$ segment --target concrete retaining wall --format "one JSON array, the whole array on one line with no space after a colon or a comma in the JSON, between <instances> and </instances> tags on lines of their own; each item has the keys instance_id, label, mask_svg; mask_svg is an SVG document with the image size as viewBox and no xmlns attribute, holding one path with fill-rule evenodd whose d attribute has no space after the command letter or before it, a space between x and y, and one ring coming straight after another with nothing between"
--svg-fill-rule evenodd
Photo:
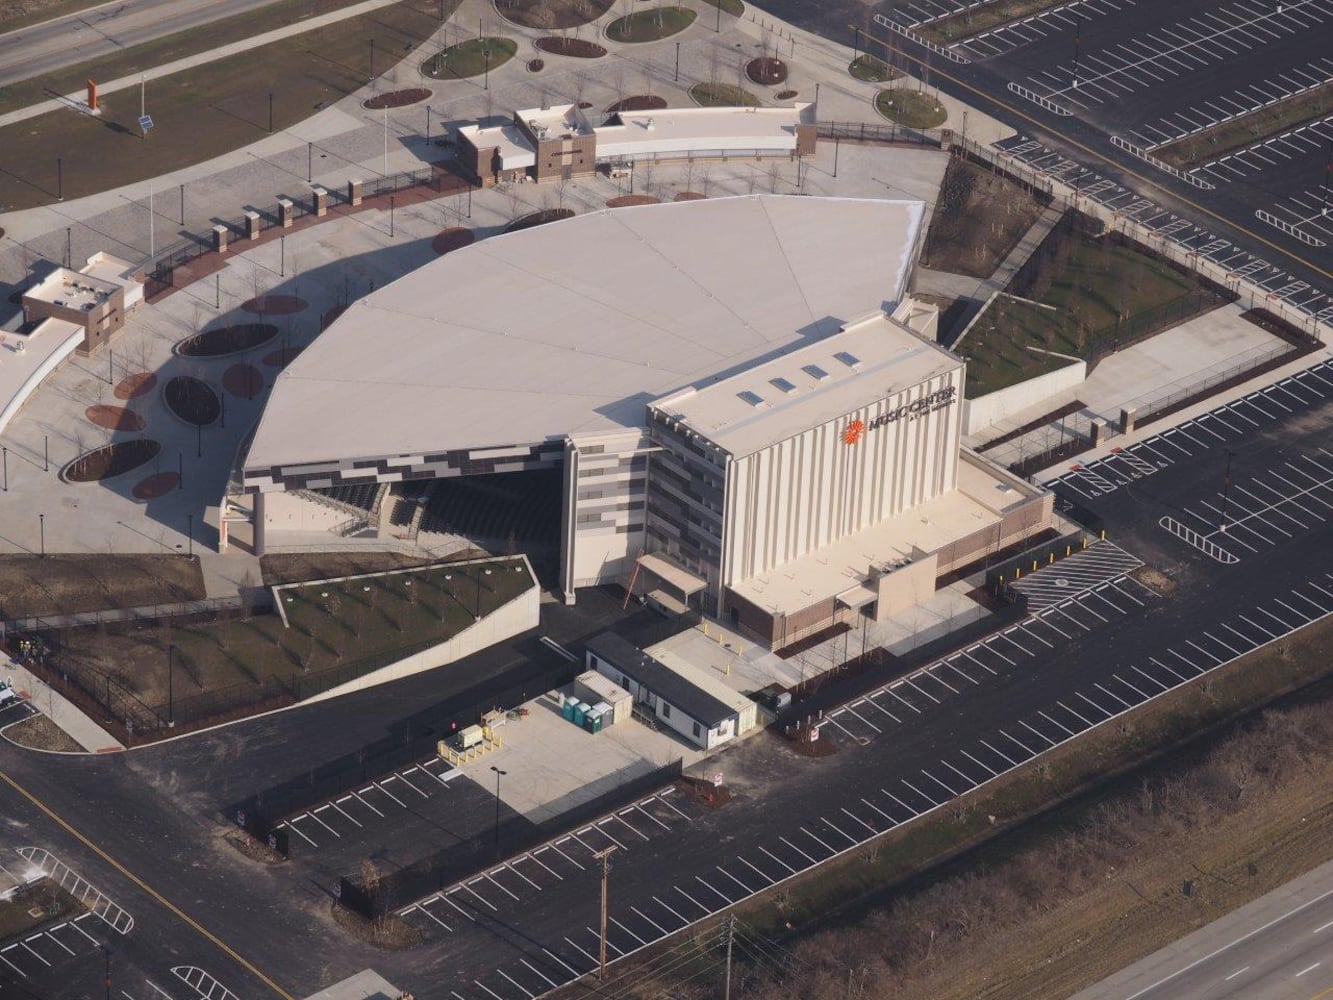
<instances>
[{"instance_id":1,"label":"concrete retaining wall","mask_svg":"<svg viewBox=\"0 0 1333 1000\"><path fill-rule=\"evenodd\" d=\"M1086 362L1079 360L1065 367L974 399L965 399L963 414L963 434L970 435L1008 418L1021 411L1041 403L1067 390L1081 385L1086 379L1087 367Z\"/></svg>"}]
</instances>

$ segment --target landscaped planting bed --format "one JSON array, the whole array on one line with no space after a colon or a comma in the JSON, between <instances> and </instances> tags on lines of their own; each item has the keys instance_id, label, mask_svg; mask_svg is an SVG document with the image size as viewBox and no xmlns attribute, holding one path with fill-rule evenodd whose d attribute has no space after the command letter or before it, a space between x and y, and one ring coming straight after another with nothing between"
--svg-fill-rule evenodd
<instances>
[{"instance_id":1,"label":"landscaped planting bed","mask_svg":"<svg viewBox=\"0 0 1333 1000\"><path fill-rule=\"evenodd\" d=\"M622 99L611 105L606 110L608 114L626 112L665 109L669 104L663 97L652 95L634 95Z\"/></svg>"},{"instance_id":2,"label":"landscaped planting bed","mask_svg":"<svg viewBox=\"0 0 1333 1000\"><path fill-rule=\"evenodd\" d=\"M512 58L517 53L517 43L510 39L499 37L484 37L479 39L470 39L443 50L422 63L421 70L429 77L441 79L464 79L483 75L494 71Z\"/></svg>"},{"instance_id":3,"label":"landscaped planting bed","mask_svg":"<svg viewBox=\"0 0 1333 1000\"><path fill-rule=\"evenodd\" d=\"M788 76L788 68L785 62L778 58L770 56L764 56L751 60L746 67L746 74L752 82L766 86L775 86L784 83Z\"/></svg>"},{"instance_id":4,"label":"landscaped planting bed","mask_svg":"<svg viewBox=\"0 0 1333 1000\"><path fill-rule=\"evenodd\" d=\"M191 376L177 376L169 380L164 388L164 399L169 409L179 418L193 425L208 425L217 420L220 414L220 401L218 395L207 383Z\"/></svg>"},{"instance_id":5,"label":"landscaped planting bed","mask_svg":"<svg viewBox=\"0 0 1333 1000\"><path fill-rule=\"evenodd\" d=\"M379 110L405 107L426 100L432 96L432 91L425 88L412 88L389 92L371 97L363 102L363 107L373 110Z\"/></svg>"},{"instance_id":6,"label":"landscaped planting bed","mask_svg":"<svg viewBox=\"0 0 1333 1000\"><path fill-rule=\"evenodd\" d=\"M187 357L218 357L250 350L269 342L278 334L278 328L272 324L260 323L244 323L206 330L177 344L175 353Z\"/></svg>"},{"instance_id":7,"label":"landscaped planting bed","mask_svg":"<svg viewBox=\"0 0 1333 1000\"><path fill-rule=\"evenodd\" d=\"M61 478L68 482L85 483L107 480L131 471L153 460L161 450L160 443L151 439L142 438L119 442L115 442L83 454L69 463L61 472Z\"/></svg>"},{"instance_id":8,"label":"landscaped planting bed","mask_svg":"<svg viewBox=\"0 0 1333 1000\"><path fill-rule=\"evenodd\" d=\"M695 20L696 13L688 8L676 7L659 7L649 10L642 10L618 19L607 26L605 36L612 41L627 43L642 43L660 40L681 32Z\"/></svg>"},{"instance_id":9,"label":"landscaped planting bed","mask_svg":"<svg viewBox=\"0 0 1333 1000\"><path fill-rule=\"evenodd\" d=\"M576 58L599 58L607 55L607 50L601 45L591 41L583 39L557 36L548 36L537 39L534 44L537 49L547 53Z\"/></svg>"},{"instance_id":10,"label":"landscaped planting bed","mask_svg":"<svg viewBox=\"0 0 1333 1000\"><path fill-rule=\"evenodd\" d=\"M523 216L510 223L506 228L504 232L515 232L526 229L565 219L572 218L575 214L573 210L560 208L540 210Z\"/></svg>"},{"instance_id":11,"label":"landscaped planting bed","mask_svg":"<svg viewBox=\"0 0 1333 1000\"><path fill-rule=\"evenodd\" d=\"M756 96L741 88L730 84L720 83L699 83L690 88L689 94L696 103L704 107L737 107L742 106L751 107L758 106L760 102Z\"/></svg>"}]
</instances>

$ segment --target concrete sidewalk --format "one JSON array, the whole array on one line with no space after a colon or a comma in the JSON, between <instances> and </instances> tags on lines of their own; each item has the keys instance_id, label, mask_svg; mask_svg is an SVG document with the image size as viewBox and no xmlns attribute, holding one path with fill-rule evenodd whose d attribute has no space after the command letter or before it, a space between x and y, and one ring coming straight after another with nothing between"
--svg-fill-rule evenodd
<instances>
[{"instance_id":1,"label":"concrete sidewalk","mask_svg":"<svg viewBox=\"0 0 1333 1000\"><path fill-rule=\"evenodd\" d=\"M6 676L11 679L14 689L29 700L31 704L87 751L96 753L123 750L124 746L71 702L16 661L10 660L4 668Z\"/></svg>"}]
</instances>

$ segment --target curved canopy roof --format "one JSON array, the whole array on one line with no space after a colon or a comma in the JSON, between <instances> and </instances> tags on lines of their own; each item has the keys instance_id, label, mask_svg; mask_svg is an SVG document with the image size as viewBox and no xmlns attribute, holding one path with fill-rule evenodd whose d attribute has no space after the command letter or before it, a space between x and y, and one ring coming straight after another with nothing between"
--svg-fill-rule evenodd
<instances>
[{"instance_id":1,"label":"curved canopy roof","mask_svg":"<svg viewBox=\"0 0 1333 1000\"><path fill-rule=\"evenodd\" d=\"M702 387L735 371L837 332L840 325L893 305L902 295L925 211L922 202L755 195L600 211L518 233L496 236L444 256L357 301L278 377L245 461L246 470L497 446L534 444L571 435L644 426L646 402L690 385Z\"/></svg>"}]
</instances>

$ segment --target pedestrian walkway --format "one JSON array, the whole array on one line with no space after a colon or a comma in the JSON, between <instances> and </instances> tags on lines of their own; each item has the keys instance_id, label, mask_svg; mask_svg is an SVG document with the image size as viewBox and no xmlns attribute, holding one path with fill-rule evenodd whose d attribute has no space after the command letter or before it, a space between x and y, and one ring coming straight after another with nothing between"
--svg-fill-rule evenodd
<instances>
[{"instance_id":1,"label":"pedestrian walkway","mask_svg":"<svg viewBox=\"0 0 1333 1000\"><path fill-rule=\"evenodd\" d=\"M4 668L7 677L12 680L14 689L30 700L31 704L87 751L96 753L123 750L124 746L65 697L17 662L12 660Z\"/></svg>"},{"instance_id":2,"label":"pedestrian walkway","mask_svg":"<svg viewBox=\"0 0 1333 1000\"><path fill-rule=\"evenodd\" d=\"M363 2L330 13L307 19L239 41L208 50L127 76L104 82L98 82L99 97L118 92L192 68L223 59L290 37L301 34L391 5L399 0L363 0ZM79 91L0 115L0 128L65 108L87 114L86 94Z\"/></svg>"}]
</instances>

